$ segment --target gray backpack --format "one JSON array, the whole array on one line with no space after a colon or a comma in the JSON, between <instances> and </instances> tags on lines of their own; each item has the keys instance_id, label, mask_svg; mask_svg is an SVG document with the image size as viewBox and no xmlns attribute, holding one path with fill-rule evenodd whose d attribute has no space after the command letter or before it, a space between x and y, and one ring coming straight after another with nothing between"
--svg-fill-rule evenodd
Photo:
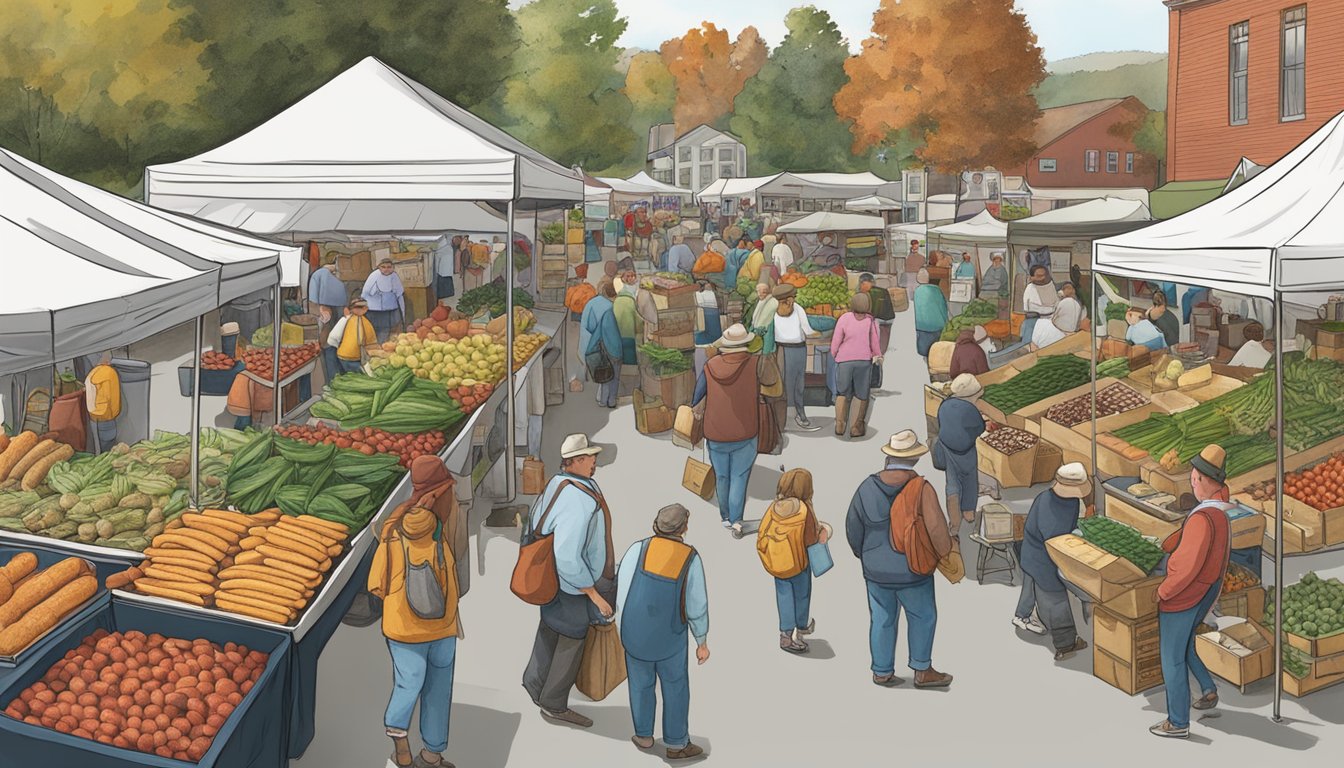
<instances>
[{"instance_id":1,"label":"gray backpack","mask_svg":"<svg viewBox=\"0 0 1344 768\"><path fill-rule=\"evenodd\" d=\"M402 545L404 570L403 583L407 604L416 616L424 620L440 620L446 615L447 596L436 575L433 566L428 562L414 566L410 561L406 532L398 525L399 539ZM439 569L446 574L447 570L441 542L436 542L435 548Z\"/></svg>"}]
</instances>

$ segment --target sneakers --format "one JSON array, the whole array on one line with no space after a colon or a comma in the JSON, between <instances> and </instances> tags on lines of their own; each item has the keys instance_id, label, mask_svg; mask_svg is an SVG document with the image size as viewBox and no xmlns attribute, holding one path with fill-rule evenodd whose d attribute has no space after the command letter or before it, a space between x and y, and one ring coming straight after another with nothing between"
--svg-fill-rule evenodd
<instances>
[{"instance_id":1,"label":"sneakers","mask_svg":"<svg viewBox=\"0 0 1344 768\"><path fill-rule=\"evenodd\" d=\"M744 533L743 527L741 523L733 523L728 526L734 539L740 539L743 537Z\"/></svg>"},{"instance_id":2,"label":"sneakers","mask_svg":"<svg viewBox=\"0 0 1344 768\"><path fill-rule=\"evenodd\" d=\"M815 618L809 620L807 627L797 629L797 634L804 636L810 635L815 632Z\"/></svg>"},{"instance_id":3,"label":"sneakers","mask_svg":"<svg viewBox=\"0 0 1344 768\"><path fill-rule=\"evenodd\" d=\"M570 709L560 712L552 712L544 708L540 708L540 713L546 719L553 722L569 724L584 728L590 728L593 724L592 720Z\"/></svg>"},{"instance_id":4,"label":"sneakers","mask_svg":"<svg viewBox=\"0 0 1344 768\"><path fill-rule=\"evenodd\" d=\"M666 752L667 759L672 760L686 760L698 757L704 754L704 749L692 743L688 743L685 747L678 749L668 748Z\"/></svg>"},{"instance_id":5,"label":"sneakers","mask_svg":"<svg viewBox=\"0 0 1344 768\"><path fill-rule=\"evenodd\" d=\"M1030 632L1039 635L1045 635L1047 630L1046 627L1033 617L1014 617L1012 620L1013 625L1018 629Z\"/></svg>"},{"instance_id":6,"label":"sneakers","mask_svg":"<svg viewBox=\"0 0 1344 768\"><path fill-rule=\"evenodd\" d=\"M1189 728L1178 728L1172 725L1167 719L1149 728L1150 733L1163 738L1171 738L1186 739L1189 735Z\"/></svg>"},{"instance_id":7,"label":"sneakers","mask_svg":"<svg viewBox=\"0 0 1344 768\"><path fill-rule=\"evenodd\" d=\"M732 528L733 524L729 520L725 519L722 522L723 527L726 529Z\"/></svg>"},{"instance_id":8,"label":"sneakers","mask_svg":"<svg viewBox=\"0 0 1344 768\"><path fill-rule=\"evenodd\" d=\"M810 432L817 431L821 428L819 427L814 427L805 415L799 415L795 417L795 423L801 430Z\"/></svg>"},{"instance_id":9,"label":"sneakers","mask_svg":"<svg viewBox=\"0 0 1344 768\"><path fill-rule=\"evenodd\" d=\"M1197 710L1203 711L1215 708L1219 702L1218 693L1215 691L1203 695L1192 703L1192 707Z\"/></svg>"},{"instance_id":10,"label":"sneakers","mask_svg":"<svg viewBox=\"0 0 1344 768\"><path fill-rule=\"evenodd\" d=\"M1088 647L1087 642L1081 638L1076 638L1074 643L1070 648L1056 650L1054 657L1054 661L1062 661L1072 657L1076 653Z\"/></svg>"},{"instance_id":11,"label":"sneakers","mask_svg":"<svg viewBox=\"0 0 1344 768\"><path fill-rule=\"evenodd\" d=\"M805 642L795 639L791 633L781 633L780 638L780 647L783 651L794 654L803 654L809 652L809 647Z\"/></svg>"}]
</instances>

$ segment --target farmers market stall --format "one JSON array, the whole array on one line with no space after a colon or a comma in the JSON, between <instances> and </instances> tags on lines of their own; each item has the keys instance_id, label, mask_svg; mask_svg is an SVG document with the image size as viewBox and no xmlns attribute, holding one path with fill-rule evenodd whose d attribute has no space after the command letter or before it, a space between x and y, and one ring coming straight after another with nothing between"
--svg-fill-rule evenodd
<instances>
[{"instance_id":1,"label":"farmers market stall","mask_svg":"<svg viewBox=\"0 0 1344 768\"><path fill-rule=\"evenodd\" d=\"M826 234L837 240L834 244L841 256L841 260L846 270L858 272L874 272L885 253L885 244L882 239L884 224L882 217L859 214L823 212L815 213L777 228L778 233L796 236L799 248L799 261L812 261L821 250L821 238Z\"/></svg>"},{"instance_id":2,"label":"farmers market stall","mask_svg":"<svg viewBox=\"0 0 1344 768\"><path fill-rule=\"evenodd\" d=\"M1285 663L1284 653L1275 653L1274 718L1279 719L1283 690L1302 694L1344 678L1326 673L1322 660L1344 649L1321 629L1334 623L1315 620L1328 615L1314 607L1316 594L1331 600L1335 590L1315 585L1313 575L1297 587L1285 589L1283 559L1289 552L1285 539L1308 529L1290 521L1289 509L1302 502L1293 495L1313 491L1298 517L1329 532L1328 509L1335 504L1334 489L1319 490L1322 469L1310 466L1309 447L1338 434L1339 387L1344 383L1344 371L1334 359L1312 359L1285 349L1287 321L1294 307L1326 306L1331 291L1344 290L1344 237L1337 226L1344 206L1344 115L1337 115L1280 161L1224 195L1188 213L1124 235L1097 241L1093 248L1094 287L1098 273L1131 279L1187 283L1273 301L1275 308L1273 370L1244 387L1203 404L1214 414L1186 411L1148 429L1130 428L1127 443L1153 441L1149 453L1180 460L1189 456L1193 444L1220 441L1240 466L1273 462L1272 491L1253 487L1250 496L1273 521L1271 534L1274 569L1273 605L1293 607L1297 612L1275 611L1273 636L1296 650ZM1293 477L1291 464L1307 473ZM1239 398L1228 407L1225 398ZM1250 452L1256 461L1241 458ZM1230 479L1235 491L1239 478Z\"/></svg>"},{"instance_id":3,"label":"farmers market stall","mask_svg":"<svg viewBox=\"0 0 1344 768\"><path fill-rule=\"evenodd\" d=\"M928 230L928 252L940 251L946 253L950 251L970 253L975 267L975 277L971 284L961 288L962 295L952 296L952 285L957 284L949 280L939 280L939 286L951 301L966 302L975 296L975 287L980 277L991 264L990 258L993 251L1004 251L1007 247L1008 224L997 219L986 209L970 219L933 228ZM954 271L960 259L954 258L951 267Z\"/></svg>"}]
</instances>

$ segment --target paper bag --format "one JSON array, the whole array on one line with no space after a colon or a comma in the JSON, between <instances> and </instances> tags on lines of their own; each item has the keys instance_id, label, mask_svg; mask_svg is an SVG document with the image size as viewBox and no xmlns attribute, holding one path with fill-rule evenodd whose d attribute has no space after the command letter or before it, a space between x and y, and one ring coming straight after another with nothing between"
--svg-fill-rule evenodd
<instances>
[{"instance_id":1,"label":"paper bag","mask_svg":"<svg viewBox=\"0 0 1344 768\"><path fill-rule=\"evenodd\" d=\"M951 552L937 563L937 569L950 583L955 584L959 583L965 576L965 568L963 559L959 549L955 545Z\"/></svg>"},{"instance_id":2,"label":"paper bag","mask_svg":"<svg viewBox=\"0 0 1344 768\"><path fill-rule=\"evenodd\" d=\"M684 469L682 486L696 494L703 499L708 501L714 498L716 494L716 476L712 466L688 456Z\"/></svg>"},{"instance_id":3,"label":"paper bag","mask_svg":"<svg viewBox=\"0 0 1344 768\"><path fill-rule=\"evenodd\" d=\"M675 445L688 449L692 449L698 446L703 438L703 414L695 411L691 406L683 405L677 409L672 440Z\"/></svg>"},{"instance_id":4,"label":"paper bag","mask_svg":"<svg viewBox=\"0 0 1344 768\"><path fill-rule=\"evenodd\" d=\"M616 625L612 623L591 625L586 636L576 684L578 690L593 701L602 701L627 678L625 655Z\"/></svg>"}]
</instances>

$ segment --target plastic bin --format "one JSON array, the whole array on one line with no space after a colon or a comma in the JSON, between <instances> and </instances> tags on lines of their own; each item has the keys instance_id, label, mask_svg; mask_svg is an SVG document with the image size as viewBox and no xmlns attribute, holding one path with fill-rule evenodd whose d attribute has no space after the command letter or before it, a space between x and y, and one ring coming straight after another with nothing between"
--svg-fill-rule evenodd
<instances>
[{"instance_id":1,"label":"plastic bin","mask_svg":"<svg viewBox=\"0 0 1344 768\"><path fill-rule=\"evenodd\" d=\"M88 740L0 715L0 751L7 766L78 766L82 768L127 768L148 766L154 768L206 768L242 766L249 768L280 768L287 764L286 681L289 674L291 641L287 635L257 627L115 601L79 622L68 626L58 640L5 681L0 693L0 705L5 707L27 687L42 678L51 667L98 628L122 632L135 630L188 640L203 638L220 645L233 642L271 654L263 673L219 731L210 748L199 763L184 762Z\"/></svg>"},{"instance_id":2,"label":"plastic bin","mask_svg":"<svg viewBox=\"0 0 1344 768\"><path fill-rule=\"evenodd\" d=\"M202 370L201 374L202 382L202 394L213 396L227 396L236 376L244 370L246 365L244 361L238 360L233 368L226 370ZM194 393L194 380L195 368L189 364L178 367L179 387L180 392L183 397L191 397Z\"/></svg>"},{"instance_id":3,"label":"plastic bin","mask_svg":"<svg viewBox=\"0 0 1344 768\"><path fill-rule=\"evenodd\" d=\"M99 585L98 590L88 604L65 618L53 630L16 656L13 661L0 659L0 685L4 680L4 675L15 668L23 666L26 660L41 655L43 650L58 642L66 625L79 622L103 609L110 601L110 594L105 585L106 579L111 575L122 571L129 567L125 561L98 558L84 553L63 552L56 548L22 545L0 545L0 566L9 563L12 558L22 552L30 552L37 557L38 570L45 569L68 557L78 557L92 563Z\"/></svg>"}]
</instances>

